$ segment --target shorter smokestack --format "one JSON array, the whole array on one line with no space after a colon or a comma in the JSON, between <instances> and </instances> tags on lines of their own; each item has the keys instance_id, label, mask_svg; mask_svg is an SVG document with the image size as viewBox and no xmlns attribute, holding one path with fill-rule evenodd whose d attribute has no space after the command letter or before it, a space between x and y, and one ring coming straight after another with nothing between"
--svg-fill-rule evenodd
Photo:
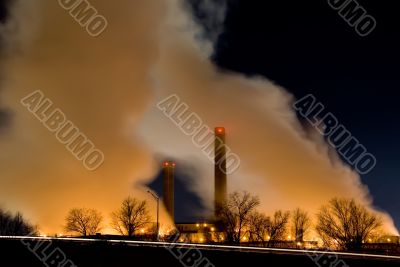
<instances>
[{"instance_id":1,"label":"shorter smokestack","mask_svg":"<svg viewBox=\"0 0 400 267\"><path fill-rule=\"evenodd\" d=\"M164 172L163 179L163 202L172 220L174 221L174 170L176 165L173 161L167 161L163 163L163 174Z\"/></svg>"}]
</instances>

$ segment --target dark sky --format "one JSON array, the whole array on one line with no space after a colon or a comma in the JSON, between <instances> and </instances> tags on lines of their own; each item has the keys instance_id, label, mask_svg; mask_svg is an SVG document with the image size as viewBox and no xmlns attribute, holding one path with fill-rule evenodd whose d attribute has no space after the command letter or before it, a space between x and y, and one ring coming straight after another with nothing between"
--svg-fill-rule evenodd
<instances>
[{"instance_id":1,"label":"dark sky","mask_svg":"<svg viewBox=\"0 0 400 267\"><path fill-rule=\"evenodd\" d=\"M400 148L400 128L399 123L400 105L398 101L400 82L398 75L400 58L399 26L396 1L358 1L377 21L377 27L373 33L366 37L360 37L328 4L328 0L309 0L305 1L287 0L228 0L229 4L225 28L216 45L215 63L223 69L244 73L248 75L262 75L283 86L299 99L309 93L314 94L339 120L377 159L378 163L373 171L361 178L368 185L377 206L388 211L395 219L400 228L400 197L398 193L400 186L400 169L397 155ZM200 201L183 190L184 185L180 185L182 189L177 197L179 207L176 213L179 220L188 220L185 211L199 205ZM5 1L0 1L0 21L4 19L6 13L2 6ZM0 126L2 118L6 118L0 110ZM160 187L160 178L153 185Z\"/></svg>"},{"instance_id":2,"label":"dark sky","mask_svg":"<svg viewBox=\"0 0 400 267\"><path fill-rule=\"evenodd\" d=\"M10 119L8 112L0 107L0 134L6 125L9 121L9 117ZM4 23L6 18L7 11L6 8L6 3L9 1L7 0L3 0L5 1L0 1L0 24ZM3 41L0 36L0 61L1 59L1 55L2 51ZM1 83L1 78L3 77L0 77L0 81ZM1 86L0 88L1 90Z\"/></svg>"},{"instance_id":3,"label":"dark sky","mask_svg":"<svg viewBox=\"0 0 400 267\"><path fill-rule=\"evenodd\" d=\"M2 23L5 19L6 15L7 11L6 13L5 3L1 2L0 7L0 20Z\"/></svg>"}]
</instances>

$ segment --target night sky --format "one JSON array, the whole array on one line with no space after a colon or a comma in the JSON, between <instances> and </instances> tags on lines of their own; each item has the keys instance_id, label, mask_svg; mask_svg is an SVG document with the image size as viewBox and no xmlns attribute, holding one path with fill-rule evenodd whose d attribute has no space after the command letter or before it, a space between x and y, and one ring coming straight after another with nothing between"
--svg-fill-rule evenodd
<instances>
[{"instance_id":1,"label":"night sky","mask_svg":"<svg viewBox=\"0 0 400 267\"><path fill-rule=\"evenodd\" d=\"M398 100L400 80L396 74L399 70L400 52L398 13L395 1L359 1L369 13L377 19L377 27L373 33L366 37L360 37L328 4L326 0L291 1L287 0L264 1L248 0L230 0L224 30L218 40L213 58L222 71L228 70L243 73L250 76L262 75L285 87L289 91L299 98L311 93L331 111L347 129L377 158L378 164L372 172L362 177L363 182L368 185L377 206L387 211L395 218L397 226L400 227L400 205L398 191L400 187L400 171L397 154L400 149L398 116L400 112ZM184 184L177 187L177 220L189 220L185 213L201 205L200 200L183 190ZM6 13L2 6L3 0L0 4L0 21L4 20ZM0 110L0 127L8 117ZM152 185L156 188L160 187L160 178Z\"/></svg>"}]
</instances>

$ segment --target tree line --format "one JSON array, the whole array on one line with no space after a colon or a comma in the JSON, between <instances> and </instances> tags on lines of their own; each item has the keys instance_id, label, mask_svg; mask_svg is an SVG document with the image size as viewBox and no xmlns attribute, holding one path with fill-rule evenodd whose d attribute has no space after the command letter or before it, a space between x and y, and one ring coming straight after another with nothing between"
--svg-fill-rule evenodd
<instances>
[{"instance_id":1,"label":"tree line","mask_svg":"<svg viewBox=\"0 0 400 267\"><path fill-rule=\"evenodd\" d=\"M243 242L256 243L263 246L271 247L280 242L290 242L303 243L307 234L312 230L317 234L327 248L350 250L358 250L362 248L362 244L371 238L379 231L383 220L352 199L345 199L335 198L322 206L313 218L305 211L299 208L292 211L277 210L272 215L268 216L256 210L260 204L259 198L245 191L231 193L223 204L218 207L216 225L217 231L213 233L206 233L210 238L213 234L224 235L219 241L229 244L239 244ZM120 234L130 237L142 232L145 226L149 228L148 233L155 233L156 231L150 215L147 202L130 197L126 197L122 202L119 208L110 215L112 228ZM67 233L76 234L85 237L95 235L104 228L104 217L100 212L94 209L82 208L73 208L66 215L64 228ZM12 214L0 209L0 236L15 236L38 235L37 228L24 219L21 213Z\"/></svg>"},{"instance_id":2,"label":"tree line","mask_svg":"<svg viewBox=\"0 0 400 267\"><path fill-rule=\"evenodd\" d=\"M314 219L305 211L299 208L292 211L277 210L270 217L256 210L260 204L259 198L245 191L231 193L223 204L218 207L216 224L218 234L223 233L223 238L219 240L229 244L239 244L243 242L257 243L267 247L272 247L279 242L290 242L303 243L307 234L313 230L323 242L325 247L348 250L359 250L364 242L371 238L380 229L382 222L380 218L352 199L333 198L328 204L322 206L316 214ZM111 214L112 227L120 234L131 237L138 233L138 230L151 223L151 219L146 201L140 201L134 198L128 197L122 203L120 208ZM98 211L91 209L71 209L66 219L67 223L65 228L66 232L74 232L84 236L93 235L101 231L103 218ZM206 233L210 242L214 233Z\"/></svg>"},{"instance_id":3,"label":"tree line","mask_svg":"<svg viewBox=\"0 0 400 267\"><path fill-rule=\"evenodd\" d=\"M311 216L306 212L299 208L291 212L278 210L271 216L267 216L257 211L260 202L258 197L254 196L247 192L235 192L230 194L226 202L221 205L217 213L220 227L224 231L227 243L238 244L246 240L259 243L265 246L271 246L280 241L286 241L303 242L306 234L313 229L321 239L325 247L346 250L360 250L363 244L379 231L383 220L352 199L346 199L334 198L325 205L322 206L315 216L315 224L313 225Z\"/></svg>"},{"instance_id":4,"label":"tree line","mask_svg":"<svg viewBox=\"0 0 400 267\"><path fill-rule=\"evenodd\" d=\"M147 203L145 200L141 201L131 197L127 197L121 204L120 208L111 214L111 224L112 228L122 235L131 237L135 235L139 229L151 223L151 216L149 215L149 211ZM73 208L68 213L65 220L66 220L65 231L69 233L75 233L85 237L93 235L100 232L104 227L103 223L104 219L103 215L98 211L94 209L82 208Z\"/></svg>"},{"instance_id":5,"label":"tree line","mask_svg":"<svg viewBox=\"0 0 400 267\"><path fill-rule=\"evenodd\" d=\"M37 235L37 227L31 224L23 217L22 213L18 212L14 214L13 215L10 211L6 211L0 208L0 235L3 236L22 236Z\"/></svg>"}]
</instances>

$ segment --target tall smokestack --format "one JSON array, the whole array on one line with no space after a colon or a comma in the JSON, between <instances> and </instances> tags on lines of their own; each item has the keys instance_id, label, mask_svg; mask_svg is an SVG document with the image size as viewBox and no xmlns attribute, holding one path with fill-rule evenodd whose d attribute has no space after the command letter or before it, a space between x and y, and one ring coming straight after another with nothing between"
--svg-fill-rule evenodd
<instances>
[{"instance_id":1,"label":"tall smokestack","mask_svg":"<svg viewBox=\"0 0 400 267\"><path fill-rule=\"evenodd\" d=\"M173 221L174 221L174 169L176 165L173 161L167 161L163 163L163 174L164 172L163 181L163 202L165 206L168 213Z\"/></svg>"},{"instance_id":2,"label":"tall smokestack","mask_svg":"<svg viewBox=\"0 0 400 267\"><path fill-rule=\"evenodd\" d=\"M215 160L214 164L215 178L215 216L218 217L218 210L221 204L226 200L227 196L227 186L226 163L226 157L225 134L225 128L221 127L215 127Z\"/></svg>"}]
</instances>

